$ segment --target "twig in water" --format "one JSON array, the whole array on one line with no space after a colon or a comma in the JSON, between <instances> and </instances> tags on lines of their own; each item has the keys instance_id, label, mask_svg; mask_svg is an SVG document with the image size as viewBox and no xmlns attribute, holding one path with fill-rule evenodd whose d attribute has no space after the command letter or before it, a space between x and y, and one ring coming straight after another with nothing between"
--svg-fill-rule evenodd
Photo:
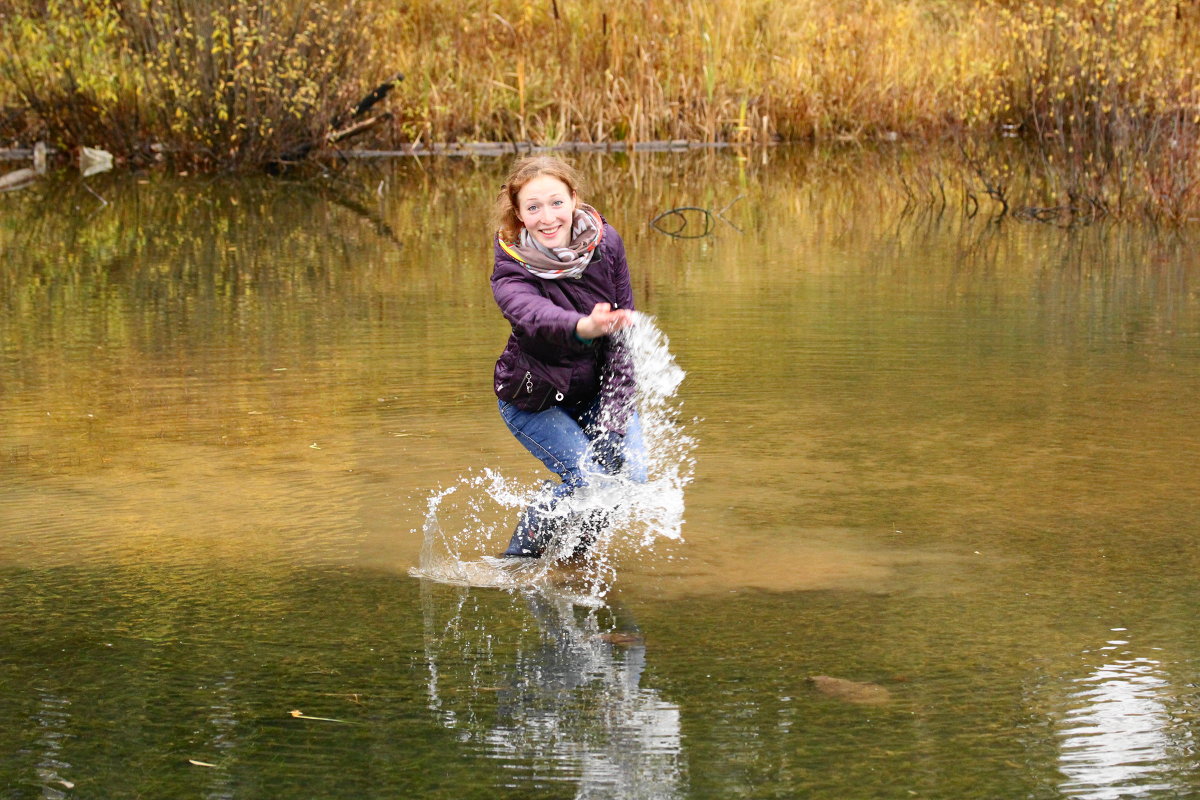
<instances>
[{"instance_id":1,"label":"twig in water","mask_svg":"<svg viewBox=\"0 0 1200 800\"><path fill-rule=\"evenodd\" d=\"M673 237L686 239L697 238L702 238L710 234L714 226L713 215L708 209L691 206L686 206L670 209L660 214L651 220L651 226L660 232ZM704 229L699 233L685 233L689 225L689 218L686 212L696 212L704 216ZM679 227L674 230L668 230L658 223L668 217L679 218Z\"/></svg>"},{"instance_id":2,"label":"twig in water","mask_svg":"<svg viewBox=\"0 0 1200 800\"><path fill-rule=\"evenodd\" d=\"M736 203L744 197L744 195L738 195L724 207L715 213L716 216L741 234L743 231L727 219L724 217L724 213Z\"/></svg>"},{"instance_id":3,"label":"twig in water","mask_svg":"<svg viewBox=\"0 0 1200 800\"><path fill-rule=\"evenodd\" d=\"M299 710L293 710L288 713L294 718L321 721L325 721L346 724L357 724L351 721L329 718L305 715Z\"/></svg>"},{"instance_id":4,"label":"twig in water","mask_svg":"<svg viewBox=\"0 0 1200 800\"><path fill-rule=\"evenodd\" d=\"M84 188L88 191L94 196L101 201L102 205L101 207L105 207L109 204L108 201L84 182L81 182Z\"/></svg>"},{"instance_id":5,"label":"twig in water","mask_svg":"<svg viewBox=\"0 0 1200 800\"><path fill-rule=\"evenodd\" d=\"M724 213L744 196L740 194L719 210L715 212L705 208L690 206L683 206L670 209L659 214L651 220L650 225L660 232L673 237L687 239L702 238L711 234L715 227L715 219L719 219L740 233L744 232L725 217ZM692 217L702 216L704 221L703 229L699 233L686 232L689 226L689 212ZM678 227L672 230L666 228L660 223L669 218L677 219Z\"/></svg>"}]
</instances>

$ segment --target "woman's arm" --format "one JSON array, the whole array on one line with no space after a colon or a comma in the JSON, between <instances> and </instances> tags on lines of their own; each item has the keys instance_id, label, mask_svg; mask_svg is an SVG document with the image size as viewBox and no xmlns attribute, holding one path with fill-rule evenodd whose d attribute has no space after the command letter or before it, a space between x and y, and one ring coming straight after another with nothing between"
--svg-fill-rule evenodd
<instances>
[{"instance_id":1,"label":"woman's arm","mask_svg":"<svg viewBox=\"0 0 1200 800\"><path fill-rule=\"evenodd\" d=\"M607 250L609 275L614 291L612 303L599 303L593 309L590 315L579 321L576 328L577 335L586 339L594 339L622 329L632 324L632 316L631 312L634 308L634 301L623 242L619 234L610 226L606 226L604 246Z\"/></svg>"},{"instance_id":2,"label":"woman's arm","mask_svg":"<svg viewBox=\"0 0 1200 800\"><path fill-rule=\"evenodd\" d=\"M574 335L578 324L585 315L573 309L560 306L539 291L536 282L542 280L532 276L520 265L508 257L497 247L495 267L491 279L493 295L502 313L509 322L522 346L538 350L549 346L580 351L589 345Z\"/></svg>"}]
</instances>

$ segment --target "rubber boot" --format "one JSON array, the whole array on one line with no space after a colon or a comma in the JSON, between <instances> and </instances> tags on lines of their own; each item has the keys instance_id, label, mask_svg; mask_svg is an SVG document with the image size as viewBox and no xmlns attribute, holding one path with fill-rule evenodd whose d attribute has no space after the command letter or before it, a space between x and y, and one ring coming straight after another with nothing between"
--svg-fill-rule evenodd
<instances>
[{"instance_id":1,"label":"rubber boot","mask_svg":"<svg viewBox=\"0 0 1200 800\"><path fill-rule=\"evenodd\" d=\"M531 506L523 511L507 548L501 555L506 557L538 558L543 555L556 529L556 519L552 518L548 519L542 518L535 507Z\"/></svg>"},{"instance_id":2,"label":"rubber boot","mask_svg":"<svg viewBox=\"0 0 1200 800\"><path fill-rule=\"evenodd\" d=\"M603 531L608 526L610 519L610 512L603 510L593 510L572 518L579 532L579 539L572 552L572 558L578 559L584 557Z\"/></svg>"}]
</instances>

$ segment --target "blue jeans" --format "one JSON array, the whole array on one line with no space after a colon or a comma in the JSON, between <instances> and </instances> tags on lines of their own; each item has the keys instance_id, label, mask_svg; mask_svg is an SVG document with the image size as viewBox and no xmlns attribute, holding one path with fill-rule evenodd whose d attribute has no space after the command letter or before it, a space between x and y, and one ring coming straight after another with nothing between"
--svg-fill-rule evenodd
<instances>
[{"instance_id":1,"label":"blue jeans","mask_svg":"<svg viewBox=\"0 0 1200 800\"><path fill-rule=\"evenodd\" d=\"M562 517L553 513L560 501L588 483L589 477L607 472L593 456L589 445L604 431L597 421L601 403L598 397L589 403L576 406L554 406L539 412L527 412L503 401L498 402L499 410L506 425L521 444L561 478L561 482L525 509L505 555L540 556L553 532L553 523ZM624 467L630 479L640 483L647 480L644 444L639 417L634 411L630 417L623 440Z\"/></svg>"}]
</instances>

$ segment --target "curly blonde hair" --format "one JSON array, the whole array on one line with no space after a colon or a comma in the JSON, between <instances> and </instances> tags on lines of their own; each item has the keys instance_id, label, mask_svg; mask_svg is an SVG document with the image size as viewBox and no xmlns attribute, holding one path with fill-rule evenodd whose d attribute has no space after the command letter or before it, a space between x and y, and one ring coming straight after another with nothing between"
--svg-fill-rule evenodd
<instances>
[{"instance_id":1,"label":"curly blonde hair","mask_svg":"<svg viewBox=\"0 0 1200 800\"><path fill-rule=\"evenodd\" d=\"M506 242L515 242L523 226L520 220L517 197L522 188L530 181L542 175L547 175L562 181L574 196L581 201L582 178L575 168L564 160L555 156L540 155L523 158L515 162L495 202L492 218L494 228L501 239Z\"/></svg>"}]
</instances>

